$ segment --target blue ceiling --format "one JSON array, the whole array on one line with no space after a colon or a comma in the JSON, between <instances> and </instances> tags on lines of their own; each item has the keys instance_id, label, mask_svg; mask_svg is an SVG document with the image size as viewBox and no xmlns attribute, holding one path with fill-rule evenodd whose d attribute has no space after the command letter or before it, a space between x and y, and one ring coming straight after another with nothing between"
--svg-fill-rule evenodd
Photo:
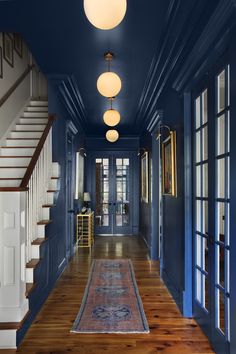
<instances>
[{"instance_id":1,"label":"blue ceiling","mask_svg":"<svg viewBox=\"0 0 236 354\"><path fill-rule=\"evenodd\" d=\"M120 75L123 85L122 89L113 106L120 111L122 119L118 129L122 134L139 134L147 115L143 107L148 101L148 94L157 89L156 85L150 83L158 73L159 81L164 82L163 71L168 55L174 56L187 32L185 26L189 20L188 34L178 60L180 61L189 46L194 45L188 39L197 37L210 14L217 5L218 0L181 0L128 0L128 8L125 18L117 28L109 31L98 30L89 23L84 14L82 0L15 0L0 2L0 30L20 32L24 37L43 72L52 80L57 81L62 97L69 94L75 108L70 108L69 112L85 126L87 133L103 134L106 130L102 118L103 113L109 106L108 101L97 92L96 85L97 77L107 68L103 56L104 52L111 51L115 54L115 58L111 65L113 70ZM171 43L177 45L172 50ZM191 12L192 18L188 17Z\"/></svg>"}]
</instances>

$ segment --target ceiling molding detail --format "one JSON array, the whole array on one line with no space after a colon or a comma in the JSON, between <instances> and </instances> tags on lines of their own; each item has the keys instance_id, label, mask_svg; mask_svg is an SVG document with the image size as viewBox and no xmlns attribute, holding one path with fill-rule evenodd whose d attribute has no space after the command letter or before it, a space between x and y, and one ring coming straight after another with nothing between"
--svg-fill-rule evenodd
<instances>
[{"instance_id":1,"label":"ceiling molding detail","mask_svg":"<svg viewBox=\"0 0 236 354\"><path fill-rule=\"evenodd\" d=\"M179 92L185 89L190 78L192 84L193 79L200 74L200 71L204 70L204 68L209 61L210 57L216 58L215 53L219 51L219 47L225 45L227 42L225 37L227 37L229 33L229 30L232 26L234 22L230 17L235 17L236 13L235 12L236 1L226 0L228 1L222 0L221 1L208 23L185 62L173 84L174 89ZM208 57L208 60L205 58Z\"/></svg>"},{"instance_id":2,"label":"ceiling molding detail","mask_svg":"<svg viewBox=\"0 0 236 354\"><path fill-rule=\"evenodd\" d=\"M147 127L147 129L151 134L154 133L157 128L157 125L161 122L162 122L163 115L163 111L156 111L153 116Z\"/></svg>"},{"instance_id":3,"label":"ceiling molding detail","mask_svg":"<svg viewBox=\"0 0 236 354\"><path fill-rule=\"evenodd\" d=\"M199 38L202 38L205 28L212 26L211 19L209 24L208 19L212 12L210 5L206 9L206 2L201 0L196 0L189 2L188 8L184 13L181 7L181 1L177 0L172 0L169 7L168 13L160 40L161 45L157 48L156 53L151 64L149 72L138 107L138 111L135 120L135 124L139 129L138 133L140 134L145 130L157 110L162 107L157 107L159 97L163 91L167 84L168 80L172 79L176 81L176 74L180 79L179 70L185 63L185 58L188 57L188 53L192 51L195 43L200 42ZM221 21L226 21L230 18L225 19L226 8L234 9L235 4L235 0L221 0L214 14L218 12L217 16L221 15ZM220 12L223 8L223 3L226 3L224 13ZM204 37L204 46L208 41ZM213 26L210 31L217 30ZM185 71L187 66L186 64Z\"/></svg>"}]
</instances>

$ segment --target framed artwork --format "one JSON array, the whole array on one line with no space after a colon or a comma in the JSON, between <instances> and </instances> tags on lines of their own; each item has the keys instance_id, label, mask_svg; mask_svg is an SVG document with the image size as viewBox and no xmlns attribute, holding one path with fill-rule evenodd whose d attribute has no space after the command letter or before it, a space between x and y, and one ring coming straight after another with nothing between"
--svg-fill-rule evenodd
<instances>
[{"instance_id":1,"label":"framed artwork","mask_svg":"<svg viewBox=\"0 0 236 354\"><path fill-rule=\"evenodd\" d=\"M169 136L162 144L162 185L163 193L164 195L177 196L176 175L176 133L175 131L171 131Z\"/></svg>"},{"instance_id":2,"label":"framed artwork","mask_svg":"<svg viewBox=\"0 0 236 354\"><path fill-rule=\"evenodd\" d=\"M142 155L141 160L141 200L144 202L148 203L148 194L149 190L148 181L148 152L146 152Z\"/></svg>"},{"instance_id":3,"label":"framed artwork","mask_svg":"<svg viewBox=\"0 0 236 354\"><path fill-rule=\"evenodd\" d=\"M3 58L2 53L2 49L0 46L0 78L3 78Z\"/></svg>"},{"instance_id":4,"label":"framed artwork","mask_svg":"<svg viewBox=\"0 0 236 354\"><path fill-rule=\"evenodd\" d=\"M12 68L14 65L13 48L13 41L12 37L8 34L7 33L3 33L3 57Z\"/></svg>"},{"instance_id":5,"label":"framed artwork","mask_svg":"<svg viewBox=\"0 0 236 354\"><path fill-rule=\"evenodd\" d=\"M14 33L14 49L18 55L22 58L23 50L22 42L22 38L20 34L16 33Z\"/></svg>"}]
</instances>

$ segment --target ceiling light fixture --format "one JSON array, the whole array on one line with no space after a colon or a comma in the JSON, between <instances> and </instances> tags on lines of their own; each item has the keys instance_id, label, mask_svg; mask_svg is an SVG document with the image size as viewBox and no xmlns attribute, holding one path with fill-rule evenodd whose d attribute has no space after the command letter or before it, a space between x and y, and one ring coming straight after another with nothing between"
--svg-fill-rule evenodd
<instances>
[{"instance_id":1,"label":"ceiling light fixture","mask_svg":"<svg viewBox=\"0 0 236 354\"><path fill-rule=\"evenodd\" d=\"M103 96L108 98L117 96L119 93L121 89L122 85L121 80L117 74L113 72L110 71L110 64L114 56L112 53L109 52L104 54L105 59L108 63L108 71L100 75L97 81L97 88L100 94Z\"/></svg>"},{"instance_id":2,"label":"ceiling light fixture","mask_svg":"<svg viewBox=\"0 0 236 354\"><path fill-rule=\"evenodd\" d=\"M100 29L105 30L109 30L115 28L123 19L125 15L127 8L127 0L84 0L84 9L86 16L92 25Z\"/></svg>"},{"instance_id":3,"label":"ceiling light fixture","mask_svg":"<svg viewBox=\"0 0 236 354\"><path fill-rule=\"evenodd\" d=\"M114 98L109 98L111 104L111 108L104 113L103 118L105 124L112 127L116 126L120 121L120 114L117 110L113 109L112 104Z\"/></svg>"},{"instance_id":4,"label":"ceiling light fixture","mask_svg":"<svg viewBox=\"0 0 236 354\"><path fill-rule=\"evenodd\" d=\"M119 139L119 134L117 130L108 130L106 133L106 139L110 142L112 143L115 142Z\"/></svg>"}]
</instances>

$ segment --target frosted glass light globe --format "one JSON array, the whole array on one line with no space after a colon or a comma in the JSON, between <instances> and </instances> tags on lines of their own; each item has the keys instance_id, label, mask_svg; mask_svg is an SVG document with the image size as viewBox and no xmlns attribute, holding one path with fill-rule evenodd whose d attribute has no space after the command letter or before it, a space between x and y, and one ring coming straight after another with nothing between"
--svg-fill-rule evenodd
<instances>
[{"instance_id":1,"label":"frosted glass light globe","mask_svg":"<svg viewBox=\"0 0 236 354\"><path fill-rule=\"evenodd\" d=\"M109 142L113 142L112 143L117 141L119 137L119 133L115 130L108 130L106 134L106 138Z\"/></svg>"},{"instance_id":2,"label":"frosted glass light globe","mask_svg":"<svg viewBox=\"0 0 236 354\"><path fill-rule=\"evenodd\" d=\"M97 88L100 94L108 98L117 96L121 89L122 85L121 80L117 74L113 72L106 72L102 74L101 74L98 79L97 82Z\"/></svg>"},{"instance_id":3,"label":"frosted glass light globe","mask_svg":"<svg viewBox=\"0 0 236 354\"><path fill-rule=\"evenodd\" d=\"M105 30L109 30L116 27L123 19L125 15L127 8L127 0L84 0L84 10L87 17L91 24L100 29Z\"/></svg>"},{"instance_id":4,"label":"frosted glass light globe","mask_svg":"<svg viewBox=\"0 0 236 354\"><path fill-rule=\"evenodd\" d=\"M113 109L109 109L104 113L103 118L105 124L112 127L116 126L120 121L120 114L117 110Z\"/></svg>"}]
</instances>

